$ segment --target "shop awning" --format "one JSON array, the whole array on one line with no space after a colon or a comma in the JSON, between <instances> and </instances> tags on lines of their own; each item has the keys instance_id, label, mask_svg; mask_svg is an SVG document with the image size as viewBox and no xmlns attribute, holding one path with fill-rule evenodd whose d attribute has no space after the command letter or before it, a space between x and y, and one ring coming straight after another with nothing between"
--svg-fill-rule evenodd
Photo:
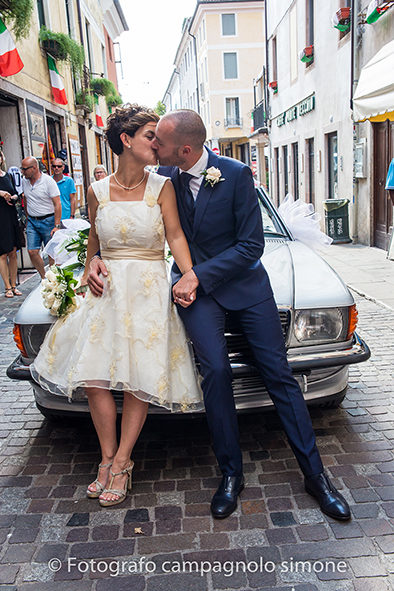
<instances>
[{"instance_id":1,"label":"shop awning","mask_svg":"<svg viewBox=\"0 0 394 591\"><path fill-rule=\"evenodd\" d=\"M393 40L380 49L374 57L362 68L358 84L353 99L353 113L354 121L362 121L368 119L373 122L378 121L383 121L387 119L394 121L394 43Z\"/></svg>"}]
</instances>

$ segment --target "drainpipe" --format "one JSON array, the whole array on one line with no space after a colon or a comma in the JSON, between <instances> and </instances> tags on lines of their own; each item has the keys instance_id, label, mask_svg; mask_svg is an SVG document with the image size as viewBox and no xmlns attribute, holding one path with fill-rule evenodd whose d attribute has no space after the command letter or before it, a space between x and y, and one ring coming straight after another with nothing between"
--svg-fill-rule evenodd
<instances>
[{"instance_id":1,"label":"drainpipe","mask_svg":"<svg viewBox=\"0 0 394 591\"><path fill-rule=\"evenodd\" d=\"M84 46L83 33L82 20L81 11L80 0L77 0L76 2L77 6L78 20L80 36L80 42L82 46Z\"/></svg>"},{"instance_id":2,"label":"drainpipe","mask_svg":"<svg viewBox=\"0 0 394 591\"><path fill-rule=\"evenodd\" d=\"M350 68L351 72L350 85L350 108L353 113L353 99L355 84L357 81L355 79L357 52L357 41L358 19L358 0L351 0L351 61ZM354 175L354 156L353 159L353 215L352 234L351 238L354 243L358 243L358 223L359 191L359 180ZM355 145L358 139L358 129L357 125L353 123L353 155L355 150Z\"/></svg>"},{"instance_id":3,"label":"drainpipe","mask_svg":"<svg viewBox=\"0 0 394 591\"><path fill-rule=\"evenodd\" d=\"M200 106L199 85L198 73L197 58L197 47L196 38L189 30L188 32L191 37L192 37L193 41L193 46L195 58L195 62L196 80L196 84L197 88L196 89L197 107L197 111L200 115Z\"/></svg>"}]
</instances>

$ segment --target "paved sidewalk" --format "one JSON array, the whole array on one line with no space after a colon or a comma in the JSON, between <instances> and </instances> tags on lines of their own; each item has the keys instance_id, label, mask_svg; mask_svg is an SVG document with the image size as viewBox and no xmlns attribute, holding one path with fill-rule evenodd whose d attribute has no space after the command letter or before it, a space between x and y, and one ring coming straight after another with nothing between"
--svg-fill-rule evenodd
<instances>
[{"instance_id":1,"label":"paved sidewalk","mask_svg":"<svg viewBox=\"0 0 394 591\"><path fill-rule=\"evenodd\" d=\"M386 251L380 249L359 244L335 244L324 250L318 252L337 272L348 286L350 288L366 298L384 305L394 310L394 261L391 261L386 258Z\"/></svg>"}]
</instances>

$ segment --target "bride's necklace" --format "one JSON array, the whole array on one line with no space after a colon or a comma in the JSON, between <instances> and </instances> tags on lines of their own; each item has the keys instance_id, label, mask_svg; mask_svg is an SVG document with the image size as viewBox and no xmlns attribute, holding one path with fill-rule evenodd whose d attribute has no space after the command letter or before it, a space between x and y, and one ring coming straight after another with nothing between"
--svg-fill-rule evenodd
<instances>
[{"instance_id":1,"label":"bride's necklace","mask_svg":"<svg viewBox=\"0 0 394 591\"><path fill-rule=\"evenodd\" d=\"M144 181L146 176L146 171L144 171L143 177L139 183L133 186L129 187L122 185L118 180L116 176L116 173L113 173L113 176L116 183L122 188L128 191L134 190L135 189L141 185Z\"/></svg>"}]
</instances>

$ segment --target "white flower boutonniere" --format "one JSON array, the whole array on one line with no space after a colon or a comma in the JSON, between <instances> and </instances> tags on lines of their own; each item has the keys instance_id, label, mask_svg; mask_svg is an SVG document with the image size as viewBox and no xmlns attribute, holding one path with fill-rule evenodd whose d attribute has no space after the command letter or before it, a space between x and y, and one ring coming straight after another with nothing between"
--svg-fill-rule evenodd
<instances>
[{"instance_id":1,"label":"white flower boutonniere","mask_svg":"<svg viewBox=\"0 0 394 591\"><path fill-rule=\"evenodd\" d=\"M212 166L211 167L207 169L200 173L204 176L205 180L204 186L206 187L208 184L212 187L218 183L223 181L226 179L221 176L221 170Z\"/></svg>"}]
</instances>

